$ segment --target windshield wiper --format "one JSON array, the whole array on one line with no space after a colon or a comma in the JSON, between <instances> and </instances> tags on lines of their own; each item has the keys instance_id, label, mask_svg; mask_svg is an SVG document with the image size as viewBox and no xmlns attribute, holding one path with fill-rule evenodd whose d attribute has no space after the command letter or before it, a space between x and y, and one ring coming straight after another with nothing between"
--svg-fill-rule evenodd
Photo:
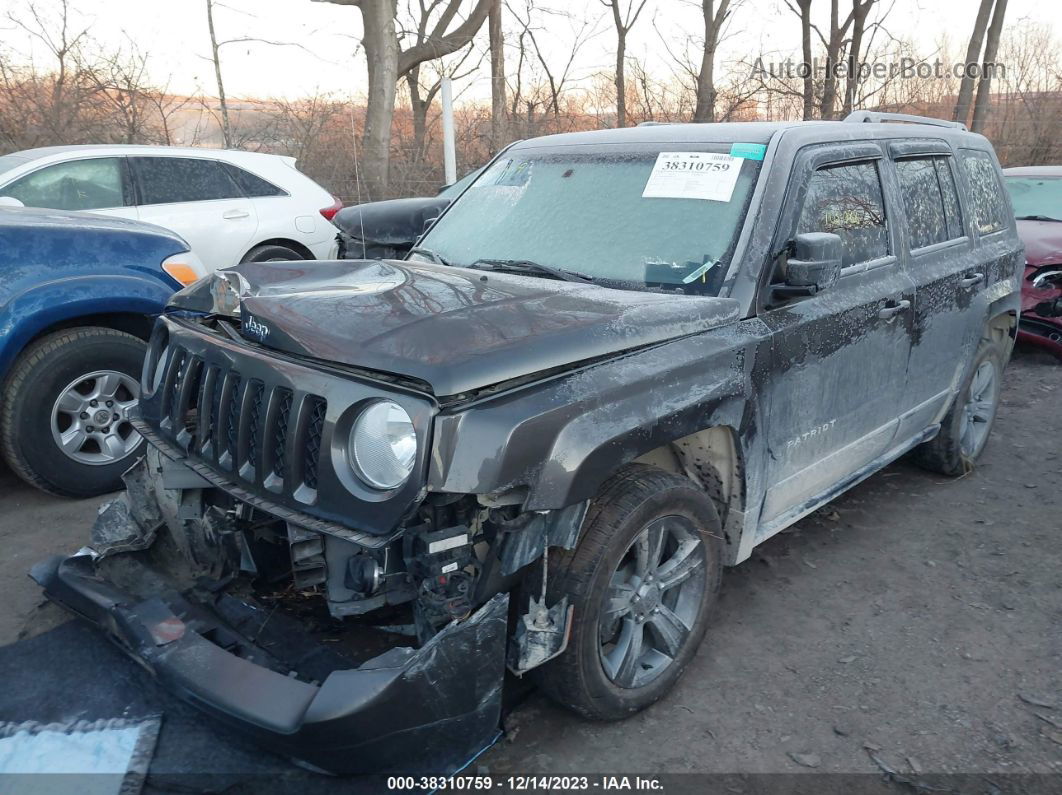
<instances>
[{"instance_id":1,"label":"windshield wiper","mask_svg":"<svg viewBox=\"0 0 1062 795\"><path fill-rule=\"evenodd\" d=\"M408 254L419 254L428 258L434 263L439 265L450 266L449 262L436 252L428 248L415 246L409 250Z\"/></svg>"},{"instance_id":2,"label":"windshield wiper","mask_svg":"<svg viewBox=\"0 0 1062 795\"><path fill-rule=\"evenodd\" d=\"M480 258L471 263L467 267L473 269L483 266L489 266L489 269L505 272L532 274L547 276L560 280L575 282L592 282L594 277L578 272L561 269L522 259L500 259Z\"/></svg>"},{"instance_id":3,"label":"windshield wiper","mask_svg":"<svg viewBox=\"0 0 1062 795\"><path fill-rule=\"evenodd\" d=\"M1044 215L1036 214L1038 215L1032 215L1018 216L1016 220L1030 220L1039 221L1058 222L1062 222L1062 219Z\"/></svg>"}]
</instances>

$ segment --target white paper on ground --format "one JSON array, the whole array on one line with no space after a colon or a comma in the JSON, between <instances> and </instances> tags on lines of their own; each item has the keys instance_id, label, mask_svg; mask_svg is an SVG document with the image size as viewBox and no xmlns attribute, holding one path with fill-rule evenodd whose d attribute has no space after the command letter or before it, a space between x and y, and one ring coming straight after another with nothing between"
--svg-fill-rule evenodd
<instances>
[{"instance_id":1,"label":"white paper on ground","mask_svg":"<svg viewBox=\"0 0 1062 795\"><path fill-rule=\"evenodd\" d=\"M642 194L642 198L677 198L698 199L729 202L735 188L743 159L729 154L697 152L660 152Z\"/></svg>"},{"instance_id":2,"label":"white paper on ground","mask_svg":"<svg viewBox=\"0 0 1062 795\"><path fill-rule=\"evenodd\" d=\"M0 723L0 795L33 795L58 792L70 783L64 776L77 775L77 790L85 795L115 795L139 792L153 754L159 728L158 717L140 720L123 720L77 721L70 724Z\"/></svg>"}]
</instances>

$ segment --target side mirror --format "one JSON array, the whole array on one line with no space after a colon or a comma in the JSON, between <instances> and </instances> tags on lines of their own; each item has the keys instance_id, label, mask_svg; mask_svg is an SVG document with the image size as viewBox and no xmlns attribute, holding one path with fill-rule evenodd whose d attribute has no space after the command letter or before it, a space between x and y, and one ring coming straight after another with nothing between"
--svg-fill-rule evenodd
<instances>
[{"instance_id":1,"label":"side mirror","mask_svg":"<svg viewBox=\"0 0 1062 795\"><path fill-rule=\"evenodd\" d=\"M784 297L790 297L814 295L831 286L837 279L841 271L843 254L843 245L840 236L834 233L812 232L799 234L794 238L786 267L786 280L784 284L775 286L774 293Z\"/></svg>"}]
</instances>

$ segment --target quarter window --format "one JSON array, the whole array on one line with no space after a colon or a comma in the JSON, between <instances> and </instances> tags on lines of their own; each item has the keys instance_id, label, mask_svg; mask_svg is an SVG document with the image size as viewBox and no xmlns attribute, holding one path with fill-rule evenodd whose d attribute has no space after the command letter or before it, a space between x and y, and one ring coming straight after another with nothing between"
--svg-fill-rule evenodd
<instances>
[{"instance_id":1,"label":"quarter window","mask_svg":"<svg viewBox=\"0 0 1062 795\"><path fill-rule=\"evenodd\" d=\"M235 182L247 197L266 197L287 195L285 191L252 173L229 163L221 163L222 168Z\"/></svg>"},{"instance_id":2,"label":"quarter window","mask_svg":"<svg viewBox=\"0 0 1062 795\"><path fill-rule=\"evenodd\" d=\"M122 183L122 173L120 157L86 159L60 163L42 168L27 175L0 189L0 195L16 198L28 207L78 211L121 207L125 205Z\"/></svg>"},{"instance_id":3,"label":"quarter window","mask_svg":"<svg viewBox=\"0 0 1062 795\"><path fill-rule=\"evenodd\" d=\"M946 158L942 157L902 159L896 163L907 217L911 249L916 249L962 236L955 186Z\"/></svg>"},{"instance_id":4,"label":"quarter window","mask_svg":"<svg viewBox=\"0 0 1062 795\"><path fill-rule=\"evenodd\" d=\"M888 230L882 190L876 162L867 162L821 168L812 175L798 224L797 233L828 232L838 234L843 242L843 265L848 266L887 256L889 252Z\"/></svg>"},{"instance_id":5,"label":"quarter window","mask_svg":"<svg viewBox=\"0 0 1062 795\"><path fill-rule=\"evenodd\" d=\"M216 160L176 157L134 157L140 190L140 204L146 205L216 200L234 198L243 198L243 193Z\"/></svg>"},{"instance_id":6,"label":"quarter window","mask_svg":"<svg viewBox=\"0 0 1062 795\"><path fill-rule=\"evenodd\" d=\"M1007 209L1001 185L992 160L988 153L979 150L963 149L962 160L969 190L974 220L981 235L990 234L1001 229L1006 225Z\"/></svg>"}]
</instances>

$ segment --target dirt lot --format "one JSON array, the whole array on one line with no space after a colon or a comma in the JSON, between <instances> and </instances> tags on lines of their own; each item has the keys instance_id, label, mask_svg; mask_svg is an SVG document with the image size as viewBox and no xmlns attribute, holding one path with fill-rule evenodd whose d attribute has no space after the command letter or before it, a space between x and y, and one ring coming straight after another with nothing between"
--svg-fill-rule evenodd
<instances>
[{"instance_id":1,"label":"dirt lot","mask_svg":"<svg viewBox=\"0 0 1062 795\"><path fill-rule=\"evenodd\" d=\"M676 690L655 708L622 723L592 725L532 694L508 719L508 738L476 762L491 773L638 772L643 773L878 772L874 758L902 773L1062 773L1062 367L1046 356L1019 352L1009 370L1003 405L991 442L977 471L956 481L925 473L901 461L769 542L725 577L722 597L705 643ZM39 593L24 574L30 564L51 553L69 551L83 544L98 501L70 502L37 494L3 471L0 523L0 645L38 634L67 619L55 608L40 605Z\"/></svg>"}]
</instances>

